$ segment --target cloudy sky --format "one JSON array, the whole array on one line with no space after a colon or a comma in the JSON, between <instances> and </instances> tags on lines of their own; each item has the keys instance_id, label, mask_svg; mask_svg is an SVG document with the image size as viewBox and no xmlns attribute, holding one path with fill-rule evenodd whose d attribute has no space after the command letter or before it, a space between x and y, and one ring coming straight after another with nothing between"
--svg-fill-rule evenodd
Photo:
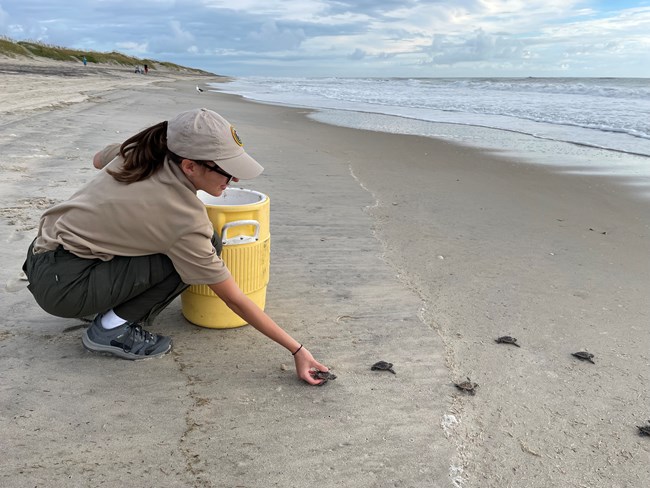
<instances>
[{"instance_id":1,"label":"cloudy sky","mask_svg":"<svg viewBox=\"0 0 650 488\"><path fill-rule=\"evenodd\" d=\"M48 44L97 51L118 51L139 57L174 62L224 75L317 76L612 76L650 77L650 0L216 0L0 0L0 34L15 40L38 40Z\"/></svg>"}]
</instances>

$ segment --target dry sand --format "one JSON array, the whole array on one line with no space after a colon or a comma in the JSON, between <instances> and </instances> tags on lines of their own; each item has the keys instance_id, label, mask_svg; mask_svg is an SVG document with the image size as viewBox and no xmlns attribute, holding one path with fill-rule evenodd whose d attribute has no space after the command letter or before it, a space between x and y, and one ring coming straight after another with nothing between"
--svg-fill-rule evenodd
<instances>
[{"instance_id":1,"label":"dry sand","mask_svg":"<svg viewBox=\"0 0 650 488\"><path fill-rule=\"evenodd\" d=\"M613 179L558 174L550 170L435 140L330 127L310 121L302 110L248 103L235 97L194 90L208 79L151 72L146 76L113 69L84 70L79 64L0 61L0 170L0 224L2 281L8 285L0 298L4 319L0 328L0 451L0 486L392 487L645 487L650 474L650 438L638 437L636 427L650 418L649 367L650 202L636 199ZM245 186L271 195L272 268L267 300L267 312L339 375L337 380L321 388L309 387L296 380L290 355L248 327L223 331L193 327L182 318L178 301L163 313L156 331L174 335L175 351L165 359L133 363L89 354L80 346L80 321L53 318L41 311L16 277L42 210L65 198L94 174L90 161L95 150L185 109L199 106L214 109L236 124L248 150L266 166L265 174ZM371 372L369 366L379 358L394 362L397 374ZM465 395L453 387L467 376L480 385L475 396ZM570 353L584 348L595 354L595 364L577 361ZM494 338L507 334L517 337L521 348L494 343Z\"/></svg>"}]
</instances>

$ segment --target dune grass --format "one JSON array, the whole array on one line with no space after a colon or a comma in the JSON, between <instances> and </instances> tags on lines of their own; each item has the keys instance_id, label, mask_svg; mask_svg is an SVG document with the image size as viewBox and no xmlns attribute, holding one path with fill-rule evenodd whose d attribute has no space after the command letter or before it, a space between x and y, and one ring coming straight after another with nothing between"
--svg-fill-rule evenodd
<instances>
[{"instance_id":1,"label":"dune grass","mask_svg":"<svg viewBox=\"0 0 650 488\"><path fill-rule=\"evenodd\" d=\"M63 47L50 45L36 41L15 41L6 37L0 37L0 54L11 58L22 57L39 57L58 61L81 62L85 56L88 64L111 64L125 66L140 66L147 64L150 69L155 70L157 65L166 67L167 69L193 73L208 73L204 71L167 62L163 62L150 59L144 59L126 55L115 51L109 52L84 51Z\"/></svg>"}]
</instances>

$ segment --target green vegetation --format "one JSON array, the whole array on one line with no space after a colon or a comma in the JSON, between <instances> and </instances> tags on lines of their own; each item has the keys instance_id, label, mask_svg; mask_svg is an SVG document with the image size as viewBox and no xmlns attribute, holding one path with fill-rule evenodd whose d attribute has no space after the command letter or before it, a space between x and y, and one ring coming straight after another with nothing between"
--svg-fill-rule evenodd
<instances>
[{"instance_id":1,"label":"green vegetation","mask_svg":"<svg viewBox=\"0 0 650 488\"><path fill-rule=\"evenodd\" d=\"M81 62L85 56L88 64L109 64L133 67L146 64L153 70L158 66L163 66L170 70L201 74L209 74L204 71L179 65L172 63L134 57L117 52L106 53L91 51L84 51L49 45L35 41L14 41L5 37L0 37L0 54L11 58L22 57L35 57L46 58L58 61Z\"/></svg>"},{"instance_id":2,"label":"green vegetation","mask_svg":"<svg viewBox=\"0 0 650 488\"><path fill-rule=\"evenodd\" d=\"M14 42L4 37L0 39L0 54L13 58L17 56L26 56L30 54L25 48Z\"/></svg>"}]
</instances>

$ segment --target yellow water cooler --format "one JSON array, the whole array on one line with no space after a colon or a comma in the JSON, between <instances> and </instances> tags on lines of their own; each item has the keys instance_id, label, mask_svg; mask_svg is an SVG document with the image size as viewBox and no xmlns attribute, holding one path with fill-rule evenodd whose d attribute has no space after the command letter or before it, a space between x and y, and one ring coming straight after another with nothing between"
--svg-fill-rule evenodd
<instances>
[{"instance_id":1,"label":"yellow water cooler","mask_svg":"<svg viewBox=\"0 0 650 488\"><path fill-rule=\"evenodd\" d=\"M223 244L222 257L234 279L245 294L263 310L265 306L267 285L269 281L270 255L270 201L267 195L252 190L237 188L227 188L220 197L214 197L200 190L197 195L205 205L210 219ZM221 299L206 285L192 285L181 295L182 305L182 312L186 319L197 325L210 328L231 328L246 325L245 321L229 309Z\"/></svg>"}]
</instances>

